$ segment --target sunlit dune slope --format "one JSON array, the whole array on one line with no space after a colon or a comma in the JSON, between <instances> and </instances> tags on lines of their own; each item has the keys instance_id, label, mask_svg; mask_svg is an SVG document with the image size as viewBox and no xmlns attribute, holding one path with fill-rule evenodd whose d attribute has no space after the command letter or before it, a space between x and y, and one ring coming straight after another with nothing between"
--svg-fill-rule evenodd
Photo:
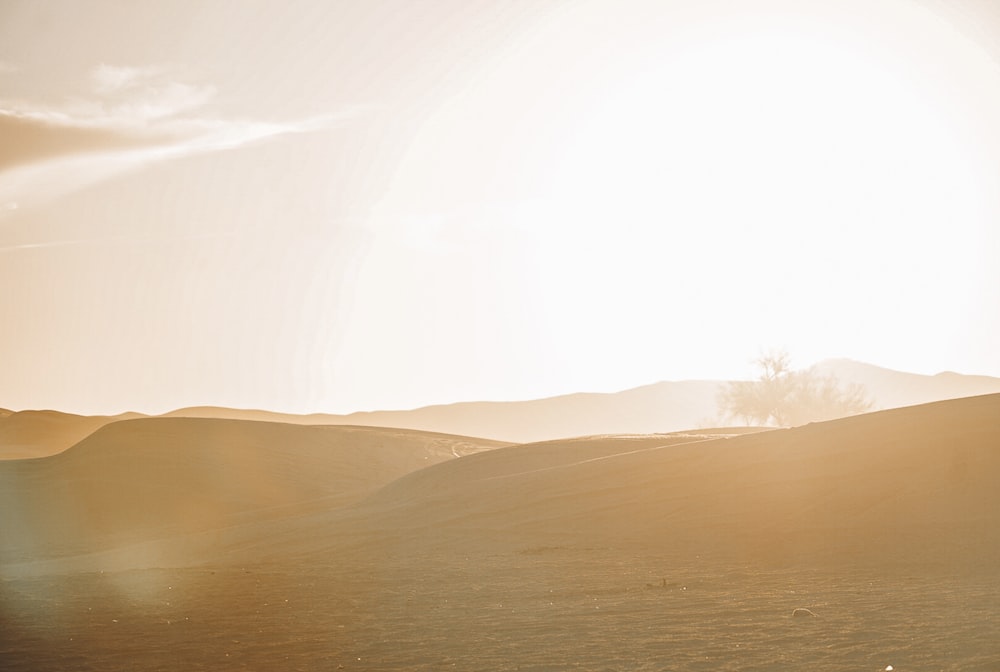
<instances>
[{"instance_id":1,"label":"sunlit dune slope","mask_svg":"<svg viewBox=\"0 0 1000 672\"><path fill-rule=\"evenodd\" d=\"M118 416L83 416L52 411L30 411L0 413L0 459L17 459L43 457L55 454L67 449L104 425L123 419L139 417L138 413Z\"/></svg>"},{"instance_id":2,"label":"sunlit dune slope","mask_svg":"<svg viewBox=\"0 0 1000 672\"><path fill-rule=\"evenodd\" d=\"M0 462L0 562L22 561L49 556L75 554L159 538L214 529L248 520L259 521L314 507L327 510L356 501L386 483L417 468L504 444L462 437L403 430L340 426L307 426L227 420L164 418L147 418L108 424L71 449L49 458Z\"/></svg>"},{"instance_id":3,"label":"sunlit dune slope","mask_svg":"<svg viewBox=\"0 0 1000 672\"><path fill-rule=\"evenodd\" d=\"M629 440L601 438L503 449L419 471L390 484L357 508L353 525L381 532L402 545L510 545L530 547L558 544L637 545L693 556L731 555L778 561L841 559L987 564L1000 562L1000 414L1000 395L989 395L870 414L835 421L718 440L676 436Z\"/></svg>"}]
</instances>

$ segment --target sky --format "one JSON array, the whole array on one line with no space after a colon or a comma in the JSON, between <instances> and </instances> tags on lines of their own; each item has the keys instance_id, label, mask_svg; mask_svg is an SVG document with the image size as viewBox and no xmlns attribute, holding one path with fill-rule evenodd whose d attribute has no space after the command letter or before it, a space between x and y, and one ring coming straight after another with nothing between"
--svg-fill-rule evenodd
<instances>
[{"instance_id":1,"label":"sky","mask_svg":"<svg viewBox=\"0 0 1000 672\"><path fill-rule=\"evenodd\" d=\"M290 0L174 0L167 2L0 0L0 408L52 408L75 413L161 412L189 405L213 405L304 413L406 408L454 401L525 399L582 391L615 391L662 380L746 378L761 350L785 347L799 366L842 356L917 374L944 371L1000 376L1000 48L1000 10L987 0L672 0Z\"/></svg>"}]
</instances>

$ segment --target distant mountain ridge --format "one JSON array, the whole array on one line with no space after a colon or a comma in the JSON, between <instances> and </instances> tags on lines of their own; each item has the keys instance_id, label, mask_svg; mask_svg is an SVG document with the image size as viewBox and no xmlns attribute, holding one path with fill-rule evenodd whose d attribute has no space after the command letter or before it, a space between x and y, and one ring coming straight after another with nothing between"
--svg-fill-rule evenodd
<instances>
[{"instance_id":1,"label":"distant mountain ridge","mask_svg":"<svg viewBox=\"0 0 1000 672\"><path fill-rule=\"evenodd\" d=\"M344 415L318 414L299 415L266 411L203 406L177 409L161 417L217 418L313 425L356 425L404 428L521 443L590 435L662 433L732 424L719 416L716 398L724 381L692 380L659 382L614 393L579 393L533 400L464 402L403 410L359 412ZM814 366L819 372L836 376L843 383L859 383L867 389L877 410L1000 392L1000 378L944 372L932 376L902 372L848 359L829 359ZM20 411L0 418L0 459L39 456L61 452L105 423L139 414L116 416L73 416L53 412ZM61 432L50 432L57 423Z\"/></svg>"},{"instance_id":2,"label":"distant mountain ridge","mask_svg":"<svg viewBox=\"0 0 1000 672\"><path fill-rule=\"evenodd\" d=\"M176 410L166 415L190 417L224 417L238 419L259 419L306 424L350 424L404 428L480 437L511 442L532 442L587 435L671 432L730 424L718 414L717 395L724 381L689 380L659 382L614 393L580 393L533 400L498 402L463 402L404 410L360 412L344 415L294 415L202 407ZM1000 378L946 372L931 376L897 371L847 359L829 359L814 366L822 373L836 376L842 383L859 383L867 389L876 409L886 409L1000 392Z\"/></svg>"},{"instance_id":3,"label":"distant mountain ridge","mask_svg":"<svg viewBox=\"0 0 1000 672\"><path fill-rule=\"evenodd\" d=\"M832 374L844 382L858 383L864 386L874 399L875 408L888 409L927 403L949 399L983 395L1000 392L1000 378L944 372L933 375L924 375L898 371L848 359L830 359L817 364L816 368L821 372Z\"/></svg>"}]
</instances>

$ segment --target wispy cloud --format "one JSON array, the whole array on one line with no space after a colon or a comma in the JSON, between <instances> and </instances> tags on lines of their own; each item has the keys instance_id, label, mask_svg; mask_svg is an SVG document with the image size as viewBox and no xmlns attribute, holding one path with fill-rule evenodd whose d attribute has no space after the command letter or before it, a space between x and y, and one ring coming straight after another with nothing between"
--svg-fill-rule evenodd
<instances>
[{"instance_id":1,"label":"wispy cloud","mask_svg":"<svg viewBox=\"0 0 1000 672\"><path fill-rule=\"evenodd\" d=\"M201 108L214 98L216 91L214 86L191 84L170 78L169 70L161 66L128 67L102 64L91 71L90 77L94 93L98 98L90 101L77 101L76 108L81 115L89 114L101 118L104 122L131 125L145 125Z\"/></svg>"},{"instance_id":2,"label":"wispy cloud","mask_svg":"<svg viewBox=\"0 0 1000 672\"><path fill-rule=\"evenodd\" d=\"M103 236L96 238L62 239L40 242L32 242L0 244L0 253L22 250L30 250L84 246L89 245L127 244L148 245L157 245L169 242L221 239L237 237L238 233L234 231L220 231L194 234L161 236Z\"/></svg>"},{"instance_id":3,"label":"wispy cloud","mask_svg":"<svg viewBox=\"0 0 1000 672\"><path fill-rule=\"evenodd\" d=\"M102 94L114 93L134 87L164 72L163 68L156 66L135 67L101 64L91 71L90 76L97 93Z\"/></svg>"},{"instance_id":4,"label":"wispy cloud","mask_svg":"<svg viewBox=\"0 0 1000 672\"><path fill-rule=\"evenodd\" d=\"M187 83L170 79L168 69L157 66L135 67L100 65L90 72L91 97L70 101L58 107L19 102L0 102L0 217L14 209L10 204L28 205L62 195L154 162L200 153L228 150L281 135L323 130L357 114L361 107L343 110L340 114L285 121L221 118L207 113L205 109L217 93L211 85Z\"/></svg>"}]
</instances>

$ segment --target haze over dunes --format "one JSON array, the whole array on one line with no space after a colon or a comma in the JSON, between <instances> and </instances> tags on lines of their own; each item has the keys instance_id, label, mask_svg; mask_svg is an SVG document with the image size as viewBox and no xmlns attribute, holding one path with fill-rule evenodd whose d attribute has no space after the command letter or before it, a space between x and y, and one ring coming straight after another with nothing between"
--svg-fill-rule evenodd
<instances>
[{"instance_id":1,"label":"haze over dunes","mask_svg":"<svg viewBox=\"0 0 1000 672\"><path fill-rule=\"evenodd\" d=\"M0 627L0 671L495 670L998 672L1000 665L1000 2L987 0L182 0L164 2L0 0Z\"/></svg>"},{"instance_id":2,"label":"haze over dunes","mask_svg":"<svg viewBox=\"0 0 1000 672\"><path fill-rule=\"evenodd\" d=\"M840 356L927 375L946 370L999 377L1000 217L1000 74L996 66L999 14L979 0L817 0L802 7L784 0L708 3L683 0L438 1L429 8L391 0L126 3L100 0L77 6L6 0L0 13L0 283L14 290L0 294L4 364L0 404L106 416L127 410L153 415L188 406L255 408L299 414L414 408L477 400L520 400L631 389L659 380L724 380L748 376L757 349L783 345L804 363Z\"/></svg>"},{"instance_id":3,"label":"haze over dunes","mask_svg":"<svg viewBox=\"0 0 1000 672\"><path fill-rule=\"evenodd\" d=\"M414 669L452 661L499 667L577 661L588 667L614 661L681 660L683 669L706 657L727 670L746 660L766 667L781 659L803 664L816 655L838 669L878 658L936 668L989 669L1000 653L992 626L1000 555L1000 421L1000 394L885 411L791 429L750 432L705 431L659 435L590 437L511 446L404 430L178 418L129 420L109 425L61 456L1 463L4 547L0 607L6 669L36 669L66 655L66 635L84 642L75 660L97 664L127 654L133 669L158 669L165 659L187 665L271 665L287 656L305 669L352 661L356 669ZM808 607L820 614L819 625L769 640L788 627L793 607ZM95 640L104 624L125 624L126 640ZM236 633L251 626L269 634L265 647ZM592 646L578 650L563 636L588 636ZM872 627L887 628L876 644L862 634ZM231 661L209 641L224 636Z\"/></svg>"},{"instance_id":4,"label":"haze over dunes","mask_svg":"<svg viewBox=\"0 0 1000 672\"><path fill-rule=\"evenodd\" d=\"M351 424L400 427L490 438L514 442L539 441L592 434L645 433L680 431L696 427L717 426L727 423L719 418L718 397L721 381L665 381L614 393L585 393L517 402L466 402L407 410L362 412L345 415L322 414L300 415L210 407L185 408L169 412L166 416L239 418L310 424ZM900 372L849 360L827 360L816 365L817 371L835 376L844 383L857 383L864 386L876 408L884 409L960 397L1000 392L1000 378L944 373L932 376Z\"/></svg>"},{"instance_id":5,"label":"haze over dunes","mask_svg":"<svg viewBox=\"0 0 1000 672\"><path fill-rule=\"evenodd\" d=\"M681 556L726 554L781 563L855 560L880 564L933 562L941 566L994 568L1000 560L1000 492L994 487L1000 472L1000 394L862 415L837 421L721 439L698 435L601 438L513 447L443 464L397 481L366 502L395 534L431 540L451 529L459 543L506 543L540 544L577 543L635 545Z\"/></svg>"}]
</instances>

